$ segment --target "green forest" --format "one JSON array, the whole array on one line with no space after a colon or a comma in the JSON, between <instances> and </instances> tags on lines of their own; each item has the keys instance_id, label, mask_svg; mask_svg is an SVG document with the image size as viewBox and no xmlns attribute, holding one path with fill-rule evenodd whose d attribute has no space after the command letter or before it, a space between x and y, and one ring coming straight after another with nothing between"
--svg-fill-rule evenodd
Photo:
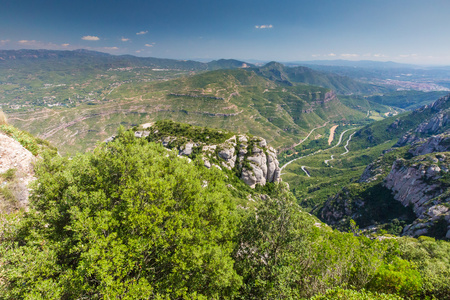
<instances>
[{"instance_id":1,"label":"green forest","mask_svg":"<svg viewBox=\"0 0 450 300\"><path fill-rule=\"evenodd\" d=\"M191 161L158 144L134 137L134 132L121 130L112 142L100 144L95 150L69 158L56 155L55 149L38 147L41 158L35 166L36 180L33 184L29 210L0 215L0 299L450 299L450 243L427 237L395 237L387 234L364 236L353 221L350 232L340 232L332 229L301 209L285 184L279 183L253 190L234 184L236 178L216 168L207 169L199 158Z\"/></svg>"}]
</instances>

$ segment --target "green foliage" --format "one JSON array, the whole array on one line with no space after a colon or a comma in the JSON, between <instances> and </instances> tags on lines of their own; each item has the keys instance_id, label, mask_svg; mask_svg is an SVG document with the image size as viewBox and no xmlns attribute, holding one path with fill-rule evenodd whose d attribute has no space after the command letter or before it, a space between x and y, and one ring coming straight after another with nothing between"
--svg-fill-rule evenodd
<instances>
[{"instance_id":1,"label":"green foliage","mask_svg":"<svg viewBox=\"0 0 450 300\"><path fill-rule=\"evenodd\" d=\"M202 127L186 124L175 122L171 120L161 120L152 125L150 134L148 138L149 141L158 141L163 138L168 136L177 137L176 143L184 143L187 141L198 142L202 142L208 144L217 144L225 142L227 139L231 138L234 134L225 130L219 130L206 127Z\"/></svg>"},{"instance_id":2,"label":"green foliage","mask_svg":"<svg viewBox=\"0 0 450 300\"><path fill-rule=\"evenodd\" d=\"M240 285L240 278L233 269L233 261L230 256L237 223L235 203L224 183L220 172L189 163L170 154L162 147L134 137L131 132L126 132L114 141L98 148L92 153L76 156L72 160L46 157L36 168L38 179L32 199L33 210L24 218L18 235L11 241L1 259L7 284L3 286L3 297L7 299L28 298L58 299L63 298L123 298L130 299L154 297L158 295L176 298L181 297L215 298L233 294Z\"/></svg>"},{"instance_id":3,"label":"green foliage","mask_svg":"<svg viewBox=\"0 0 450 300\"><path fill-rule=\"evenodd\" d=\"M278 187L275 195L259 203L255 210L250 211L242 225L238 242L239 247L235 251L236 268L245 280L239 297L243 299L270 299L275 297L288 298L299 295L298 282L305 274L295 270L300 270L307 259L308 242L319 233L304 216L298 213L298 208L289 193Z\"/></svg>"},{"instance_id":4,"label":"green foliage","mask_svg":"<svg viewBox=\"0 0 450 300\"><path fill-rule=\"evenodd\" d=\"M440 299L448 299L448 295L450 295L450 242L439 240L424 236L422 236L417 239L409 237L403 237L398 239L402 258L413 262L416 266L422 277L422 297L429 296L429 297L434 296Z\"/></svg>"},{"instance_id":5,"label":"green foliage","mask_svg":"<svg viewBox=\"0 0 450 300\"><path fill-rule=\"evenodd\" d=\"M377 271L373 279L369 282L368 287L370 290L381 291L392 294L398 294L405 297L419 297L422 286L422 279L420 274L411 263L398 257L394 257L390 263L382 265Z\"/></svg>"},{"instance_id":6,"label":"green foliage","mask_svg":"<svg viewBox=\"0 0 450 300\"><path fill-rule=\"evenodd\" d=\"M55 154L57 149L50 145L49 142L35 137L29 133L25 131L20 130L10 125L0 125L0 131L11 137L17 141L25 148L31 152L35 156L41 153L45 149L49 150Z\"/></svg>"},{"instance_id":7,"label":"green foliage","mask_svg":"<svg viewBox=\"0 0 450 300\"><path fill-rule=\"evenodd\" d=\"M7 181L11 181L15 179L16 177L16 171L18 171L14 168L10 168L12 169L8 169L5 173L1 174L0 175L1 178Z\"/></svg>"},{"instance_id":8,"label":"green foliage","mask_svg":"<svg viewBox=\"0 0 450 300\"><path fill-rule=\"evenodd\" d=\"M375 292L375 293L369 291L363 290L357 291L349 289L335 288L336 289L331 289L322 294L314 296L310 300L365 300L400 300L404 298L399 297L401 296L396 295L380 293Z\"/></svg>"},{"instance_id":9,"label":"green foliage","mask_svg":"<svg viewBox=\"0 0 450 300\"><path fill-rule=\"evenodd\" d=\"M314 218L300 211L291 195L278 186L271 197L257 204L256 210L250 211L242 223L238 243L238 247L235 252L236 268L238 272L243 278L243 284L238 297L244 299L271 299L276 298L297 299L301 297L310 297L318 293L325 293L327 289L346 285L358 289L364 288L376 275L385 264L389 264L396 248L395 243L388 240L382 242L361 236L333 231L314 221ZM379 287L376 291L381 292L384 287Z\"/></svg>"}]
</instances>

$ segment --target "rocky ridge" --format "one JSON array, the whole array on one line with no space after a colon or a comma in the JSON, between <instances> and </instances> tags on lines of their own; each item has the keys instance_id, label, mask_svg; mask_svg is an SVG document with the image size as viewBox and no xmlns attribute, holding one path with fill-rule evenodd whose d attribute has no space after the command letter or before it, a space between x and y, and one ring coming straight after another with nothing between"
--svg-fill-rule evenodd
<instances>
[{"instance_id":1,"label":"rocky ridge","mask_svg":"<svg viewBox=\"0 0 450 300\"><path fill-rule=\"evenodd\" d=\"M404 235L418 236L428 234L435 222L444 221L447 225L446 238L450 240L450 191L448 190L450 182L448 179L450 163L450 153L435 153L428 155L416 157L410 160L399 159L395 161L389 174L384 180L383 185L393 192L394 199L401 202L404 206L408 206L412 207L417 218L413 223L405 227L403 231Z\"/></svg>"},{"instance_id":2,"label":"rocky ridge","mask_svg":"<svg viewBox=\"0 0 450 300\"><path fill-rule=\"evenodd\" d=\"M440 99L432 104L414 111L412 115L419 113L427 112L431 115L424 121L401 137L393 148L386 151L380 158L368 165L358 182L342 189L342 191L328 200L321 212L321 218L329 224L339 225L348 218L356 219L367 213L367 202L362 195L371 195L363 191L379 192L385 188L392 198L400 202L403 206L411 208L415 215L415 219L403 228L402 235L416 236L425 235L431 235L439 238L450 239L450 146L449 111L450 95ZM399 125L398 120L390 125L386 130Z\"/></svg>"},{"instance_id":3,"label":"rocky ridge","mask_svg":"<svg viewBox=\"0 0 450 300\"><path fill-rule=\"evenodd\" d=\"M233 135L221 143L210 143L206 140L202 141L196 141L171 135L162 136L157 139L164 147L177 151L180 156L192 157L200 155L206 167L216 167L220 169L225 168L229 170L235 170L239 177L243 181L253 189L258 185L264 186L268 182L281 182L280 169L276 150L267 144L266 140L260 137L255 137L243 134L239 135ZM135 131L135 136L141 138L146 138L153 141L152 136L158 134L158 130L151 127L151 125L146 125L145 128Z\"/></svg>"}]
</instances>

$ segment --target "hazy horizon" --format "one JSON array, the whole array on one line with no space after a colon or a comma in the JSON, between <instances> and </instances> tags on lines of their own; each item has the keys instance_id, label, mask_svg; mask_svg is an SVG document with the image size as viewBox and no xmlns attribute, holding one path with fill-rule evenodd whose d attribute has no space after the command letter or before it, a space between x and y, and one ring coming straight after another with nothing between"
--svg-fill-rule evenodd
<instances>
[{"instance_id":1,"label":"hazy horizon","mask_svg":"<svg viewBox=\"0 0 450 300\"><path fill-rule=\"evenodd\" d=\"M420 65L450 65L450 55L446 50L450 45L447 35L447 14L450 10L450 1L436 0L426 3L420 0L387 0L369 1L351 0L341 1L321 0L317 1L293 0L272 1L234 0L216 2L205 0L190 1L172 0L163 3L136 0L126 1L74 1L67 3L54 0L35 1L27 0L20 1L0 0L3 8L0 12L0 49L31 49L72 50L81 48L119 55L128 54L137 56L179 59L206 60L229 58L244 60L278 61L282 62L341 59L358 61L362 60L387 61Z\"/></svg>"}]
</instances>

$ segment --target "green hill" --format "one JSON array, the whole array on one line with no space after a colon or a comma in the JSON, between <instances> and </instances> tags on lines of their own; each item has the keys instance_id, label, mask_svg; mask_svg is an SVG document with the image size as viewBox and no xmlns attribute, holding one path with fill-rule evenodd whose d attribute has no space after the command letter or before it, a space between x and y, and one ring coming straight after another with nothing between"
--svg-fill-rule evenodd
<instances>
[{"instance_id":1,"label":"green hill","mask_svg":"<svg viewBox=\"0 0 450 300\"><path fill-rule=\"evenodd\" d=\"M350 122L366 120L366 113L370 106L368 100L361 100L360 106L351 108L343 104L333 92L325 88L295 83L290 86L259 76L255 70L235 69L212 71L191 76L186 76L172 80L148 82L125 82L108 92L107 99L87 102L72 108L44 109L33 112L15 113L10 115L10 122L19 127L50 140L65 153L72 153L94 147L96 141L101 141L111 136L119 125L131 126L163 119L170 119L191 124L226 129L237 132L249 132L255 135L261 136L276 147L287 147L297 142L313 128L334 122ZM385 107L379 106L386 111Z\"/></svg>"},{"instance_id":2,"label":"green hill","mask_svg":"<svg viewBox=\"0 0 450 300\"><path fill-rule=\"evenodd\" d=\"M335 74L328 72L317 71L310 68L301 66L297 67L288 67L276 62L271 62L257 69L257 73L269 79L283 83L287 85L291 85L294 83L304 83L328 88L333 90L340 94L371 94L388 91L388 88L372 84L362 83L348 77Z\"/></svg>"}]
</instances>

